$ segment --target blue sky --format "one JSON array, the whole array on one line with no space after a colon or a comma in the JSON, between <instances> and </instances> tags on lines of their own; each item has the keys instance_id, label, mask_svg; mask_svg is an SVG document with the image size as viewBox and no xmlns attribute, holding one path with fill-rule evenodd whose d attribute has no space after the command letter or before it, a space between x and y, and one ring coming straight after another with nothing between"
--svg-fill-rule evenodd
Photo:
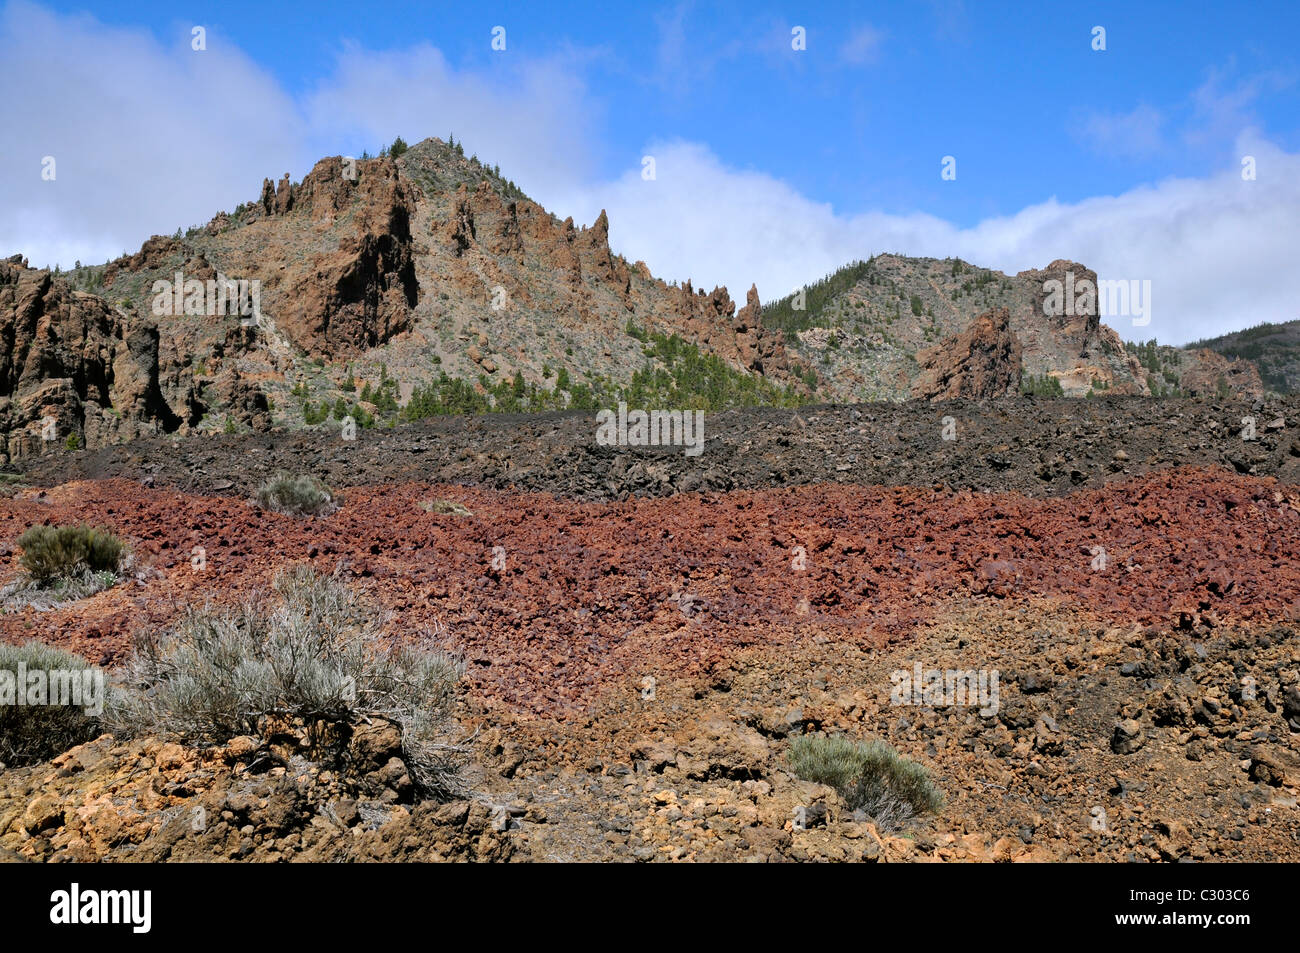
<instances>
[{"instance_id":1,"label":"blue sky","mask_svg":"<svg viewBox=\"0 0 1300 953\"><path fill-rule=\"evenodd\" d=\"M587 223L608 206L614 247L668 278L728 284L736 298L754 281L772 298L853 258L887 250L963 258L1011 271L1074 257L1106 276L1154 279L1159 338L1172 341L1255 322L1300 317L1284 262L1264 245L1295 234L1300 143L1300 7L1293 3L1184 3L626 4L611 13L607 4L210 4L24 3L0 7L0 79L24 99L0 105L5 128L40 130L31 143L16 135L0 162L31 169L23 150L62 155L59 190L11 187L16 206L0 213L0 242L37 258L106 257L253 197L263 176L303 175L322 154L357 154L402 134L408 141L451 132L557 214ZM657 156L658 181L647 184L638 173L644 154ZM1258 160L1259 180L1242 183L1239 164L1247 153ZM207 29L207 50L190 49L194 25ZM956 158L956 180L940 179L942 157ZM490 47L495 25L506 30L506 51ZM1094 26L1105 27L1106 51L1092 49ZM791 49L794 27L806 30L806 50Z\"/></svg>"}]
</instances>

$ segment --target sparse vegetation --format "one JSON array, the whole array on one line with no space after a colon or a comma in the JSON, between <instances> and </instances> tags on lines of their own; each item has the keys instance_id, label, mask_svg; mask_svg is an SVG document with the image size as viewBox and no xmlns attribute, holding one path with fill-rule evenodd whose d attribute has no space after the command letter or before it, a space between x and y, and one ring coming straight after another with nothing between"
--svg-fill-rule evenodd
<instances>
[{"instance_id":1,"label":"sparse vegetation","mask_svg":"<svg viewBox=\"0 0 1300 953\"><path fill-rule=\"evenodd\" d=\"M1058 377L1049 374L1045 374L1040 376L1028 375L1022 378L1020 390L1023 395L1049 397L1064 397L1064 391Z\"/></svg>"},{"instance_id":2,"label":"sparse vegetation","mask_svg":"<svg viewBox=\"0 0 1300 953\"><path fill-rule=\"evenodd\" d=\"M310 515L323 516L338 510L338 502L332 492L322 481L310 474L300 474L296 476L281 475L267 482L257 492L256 501L263 509L294 516Z\"/></svg>"},{"instance_id":3,"label":"sparse vegetation","mask_svg":"<svg viewBox=\"0 0 1300 953\"><path fill-rule=\"evenodd\" d=\"M874 268L874 259L867 261L856 261L801 289L803 296L803 309L794 308L799 292L793 293L773 302L763 304L763 324L767 327L784 331L788 334L814 326L823 307L838 295L851 289L860 281L870 277Z\"/></svg>"},{"instance_id":4,"label":"sparse vegetation","mask_svg":"<svg viewBox=\"0 0 1300 953\"><path fill-rule=\"evenodd\" d=\"M19 562L35 584L42 587L49 587L61 579L70 579L87 570L94 573L117 574L125 549L124 544L110 532L85 526L65 527L38 525L30 528L18 538L18 545L24 550Z\"/></svg>"},{"instance_id":5,"label":"sparse vegetation","mask_svg":"<svg viewBox=\"0 0 1300 953\"><path fill-rule=\"evenodd\" d=\"M898 829L913 817L923 813L936 813L942 809L943 799L924 767L905 758L883 741L860 742L841 736L806 735L794 739L788 757L796 774L801 778L830 786L838 792L851 810L861 810L883 828Z\"/></svg>"},{"instance_id":6,"label":"sparse vegetation","mask_svg":"<svg viewBox=\"0 0 1300 953\"><path fill-rule=\"evenodd\" d=\"M1295 393L1300 387L1300 320L1281 323L1264 323L1214 338L1200 340L1186 345L1186 350L1193 351L1200 348L1207 348L1234 360L1243 358L1254 361L1257 365L1263 382L1268 388L1282 394Z\"/></svg>"},{"instance_id":7,"label":"sparse vegetation","mask_svg":"<svg viewBox=\"0 0 1300 953\"><path fill-rule=\"evenodd\" d=\"M101 732L96 712L106 681L101 671L79 656L34 641L21 646L0 643L0 762L8 767L19 767L44 761L97 736ZM26 673L42 672L46 678L42 694L46 703L15 705L15 692L30 688L17 680L20 665ZM61 699L78 701L82 704L58 704Z\"/></svg>"},{"instance_id":8,"label":"sparse vegetation","mask_svg":"<svg viewBox=\"0 0 1300 953\"><path fill-rule=\"evenodd\" d=\"M797 406L809 400L792 386L783 388L767 379L737 371L716 355L701 353L698 346L675 335L644 331L629 321L629 333L644 343L645 362L626 385L618 385L598 375L588 375L584 381L575 381L566 367L558 369L554 390L524 379L521 373L492 383L484 374L476 384L440 372L438 378L415 388L399 416L406 421L441 415L501 412L519 413L561 409L597 409L616 405L620 400L637 407L673 407L711 411L744 406Z\"/></svg>"},{"instance_id":9,"label":"sparse vegetation","mask_svg":"<svg viewBox=\"0 0 1300 953\"><path fill-rule=\"evenodd\" d=\"M431 638L389 649L384 630L387 620L335 576L325 576L304 565L281 571L274 579L270 595L256 597L236 608L191 607L170 630L139 635L125 669L122 689L112 694L104 719L118 735L169 735L189 744L220 743L239 735L259 736L285 719L301 719L308 724L387 719L401 728L403 758L413 782L425 795L443 797L459 792L458 763L461 748L443 741L456 686L464 670L460 661L438 649Z\"/></svg>"},{"instance_id":10,"label":"sparse vegetation","mask_svg":"<svg viewBox=\"0 0 1300 953\"><path fill-rule=\"evenodd\" d=\"M44 611L65 603L88 597L116 585L128 557L125 545L110 532L84 526L64 527L39 525L29 528L17 541L24 551L18 562L24 571L19 578L0 589L0 604L6 612L31 607Z\"/></svg>"}]
</instances>

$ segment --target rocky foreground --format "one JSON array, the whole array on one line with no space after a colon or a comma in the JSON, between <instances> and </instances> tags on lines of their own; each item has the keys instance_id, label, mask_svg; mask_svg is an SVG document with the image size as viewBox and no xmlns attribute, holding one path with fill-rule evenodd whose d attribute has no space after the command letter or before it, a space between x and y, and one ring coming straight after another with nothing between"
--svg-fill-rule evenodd
<instances>
[{"instance_id":1,"label":"rocky foreground","mask_svg":"<svg viewBox=\"0 0 1300 953\"><path fill-rule=\"evenodd\" d=\"M1181 403L1076 401L1051 423L1052 401L1009 404L846 408L725 414L703 456L571 444L582 415L400 429L346 446L305 446L298 435L149 444L36 460L0 507L4 578L16 570L14 539L33 522L106 524L134 547L135 577L70 607L0 614L0 635L11 643L38 637L110 666L121 660L135 628L167 625L188 603L232 600L267 585L275 568L297 561L340 572L392 617L395 640L439 629L468 665L456 716L471 755L462 799L420 805L382 724L357 731L323 755L302 725L286 725L212 749L102 737L46 764L0 772L0 847L10 859L477 860L1288 860L1300 849L1300 510L1292 407ZM796 779L787 760L790 738L809 730L883 739L927 767L947 799L943 812L892 832L848 811L832 789ZM246 500L261 471L297 465L335 480L344 505L328 518L294 518L257 511ZM895 703L898 673L922 669L997 671L997 697L992 705ZM912 432L907 414L957 417L959 441ZM1233 418L1258 416L1258 440L1243 441ZM877 426L889 414L904 415L894 430Z\"/></svg>"}]
</instances>

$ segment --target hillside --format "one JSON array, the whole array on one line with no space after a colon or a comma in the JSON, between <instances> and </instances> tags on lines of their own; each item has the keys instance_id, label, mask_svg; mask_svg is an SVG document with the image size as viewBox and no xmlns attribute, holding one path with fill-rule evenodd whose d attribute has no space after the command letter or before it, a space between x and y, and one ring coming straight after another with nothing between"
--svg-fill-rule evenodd
<instances>
[{"instance_id":1,"label":"hillside","mask_svg":"<svg viewBox=\"0 0 1300 953\"><path fill-rule=\"evenodd\" d=\"M1163 355L1163 365L1145 366L1113 329L1100 321L1095 304L1091 314L1048 314L1046 282L1097 282L1096 274L1081 264L1062 260L1012 276L955 259L912 258L889 254L849 264L804 290L763 306L766 326L787 332L787 351L816 370L826 391L838 400L897 400L910 398L989 397L1015 391L1081 397L1103 393L1164 396L1172 393L1164 368L1181 383L1180 395L1219 395L1221 376L1232 395L1255 396L1262 390L1249 362L1232 369L1217 355L1192 352ZM966 376L986 384L951 387L950 377L973 361L978 372ZM989 316L992 324L976 331L976 319Z\"/></svg>"},{"instance_id":2,"label":"hillside","mask_svg":"<svg viewBox=\"0 0 1300 953\"><path fill-rule=\"evenodd\" d=\"M1254 362L1258 367L1264 383L1269 389L1281 394L1300 392L1300 320L1281 323L1265 323L1239 331L1200 341L1190 346L1207 349L1231 359L1244 359Z\"/></svg>"},{"instance_id":3,"label":"hillside","mask_svg":"<svg viewBox=\"0 0 1300 953\"><path fill-rule=\"evenodd\" d=\"M1253 364L1211 350L1134 352L1093 313L1051 313L1044 288L1049 281L1097 280L1086 267L1066 260L1011 276L963 262L885 255L847 266L801 293L763 306L753 285L740 306L726 289L670 284L611 251L606 213L586 227L556 217L456 143L428 138L409 149L399 141L375 158L322 158L301 182L265 180L254 199L187 231L149 239L135 254L61 274L32 268L19 255L0 263L0 451L11 461L55 448L99 447L148 435L251 431L329 425L351 418L364 428L440 414L600 408L625 400L633 407L719 409L814 402L998 397L1023 391L1047 395L1257 395L1263 391Z\"/></svg>"},{"instance_id":4,"label":"hillside","mask_svg":"<svg viewBox=\"0 0 1300 953\"><path fill-rule=\"evenodd\" d=\"M610 251L605 213L587 228L556 218L458 146L430 138L404 151L358 160L323 158L301 182L265 180L256 199L187 232L153 237L134 255L60 275L28 267L19 256L0 266L0 430L14 459L48 446L51 417L57 445L99 446L144 434L263 430L317 424L351 415L363 426L445 412L592 408L625 399L645 405L703 408L804 402L812 394L775 335L761 326L756 288L739 308L726 289L669 285ZM213 294L223 277L259 288L258 316L251 316ZM175 284L176 275L205 285L159 295L157 282Z\"/></svg>"}]
</instances>

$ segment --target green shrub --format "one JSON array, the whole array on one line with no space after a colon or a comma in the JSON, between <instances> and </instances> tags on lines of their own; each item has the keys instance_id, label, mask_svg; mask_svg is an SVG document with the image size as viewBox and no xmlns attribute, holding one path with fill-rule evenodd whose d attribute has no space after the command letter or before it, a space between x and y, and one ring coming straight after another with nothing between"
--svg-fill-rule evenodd
<instances>
[{"instance_id":1,"label":"green shrub","mask_svg":"<svg viewBox=\"0 0 1300 953\"><path fill-rule=\"evenodd\" d=\"M103 673L84 659L37 642L30 642L20 647L0 643L0 763L10 767L18 767L44 761L97 736L100 732L96 695L101 703L105 682ZM27 688L17 680L20 664L28 676L37 670L45 672L47 691L45 700L51 702L75 700L79 704L15 704L16 692ZM50 690L50 672L72 673L73 680L81 682L77 690L91 689L80 696L62 696L56 689ZM88 685L83 673L88 671L92 680Z\"/></svg>"},{"instance_id":2,"label":"green shrub","mask_svg":"<svg viewBox=\"0 0 1300 953\"><path fill-rule=\"evenodd\" d=\"M374 426L374 416L370 414L366 409L358 404L353 404L350 409L348 416L352 417L358 428L368 428Z\"/></svg>"},{"instance_id":3,"label":"green shrub","mask_svg":"<svg viewBox=\"0 0 1300 953\"><path fill-rule=\"evenodd\" d=\"M115 574L119 570L125 548L123 543L110 532L85 526L65 527L38 525L30 528L18 539L18 545L24 550L19 562L37 586L48 587L60 579L69 579L84 571Z\"/></svg>"},{"instance_id":4,"label":"green shrub","mask_svg":"<svg viewBox=\"0 0 1300 953\"><path fill-rule=\"evenodd\" d=\"M306 473L291 477L286 475L277 476L258 489L255 501L264 509L293 516L310 515L327 515L338 509L338 504L331 490L315 476Z\"/></svg>"},{"instance_id":5,"label":"green shrub","mask_svg":"<svg viewBox=\"0 0 1300 953\"><path fill-rule=\"evenodd\" d=\"M857 742L842 736L799 736L792 742L789 758L795 772L801 778L830 786L838 792L851 810L864 812L884 828L898 828L915 815L939 812L944 800L924 767L905 758L883 741Z\"/></svg>"},{"instance_id":6,"label":"green shrub","mask_svg":"<svg viewBox=\"0 0 1300 953\"><path fill-rule=\"evenodd\" d=\"M402 731L403 757L412 779L425 795L446 796L456 792L459 746L442 743L463 664L430 644L387 648L385 619L336 577L321 575L307 565L281 571L273 581L272 592L233 609L190 608L168 632L141 634L125 666L122 689L111 694L103 719L119 735L168 735L190 744L219 743L241 734L257 736L267 727L267 719L303 719L306 723L358 722L379 717L393 721Z\"/></svg>"}]
</instances>

